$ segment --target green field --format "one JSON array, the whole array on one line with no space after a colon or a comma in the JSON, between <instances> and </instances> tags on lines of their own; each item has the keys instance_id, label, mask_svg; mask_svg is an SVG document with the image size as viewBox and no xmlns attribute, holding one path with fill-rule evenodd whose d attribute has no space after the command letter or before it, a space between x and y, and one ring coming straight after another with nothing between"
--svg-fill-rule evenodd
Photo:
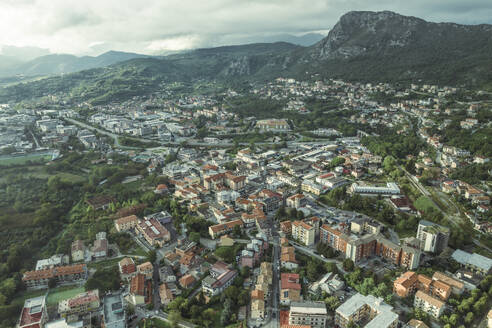
<instances>
[{"instance_id":1,"label":"green field","mask_svg":"<svg viewBox=\"0 0 492 328\"><path fill-rule=\"evenodd\" d=\"M38 161L42 160L46 161L50 161L52 157L51 155L28 155L24 156L6 158L0 158L0 165L20 164L24 164L28 161Z\"/></svg>"},{"instance_id":2,"label":"green field","mask_svg":"<svg viewBox=\"0 0 492 328\"><path fill-rule=\"evenodd\" d=\"M431 199L425 196L420 196L414 203L415 208L416 208L421 211L425 211L424 212L429 208L433 208L437 210L439 210L438 209L431 200Z\"/></svg>"},{"instance_id":3,"label":"green field","mask_svg":"<svg viewBox=\"0 0 492 328\"><path fill-rule=\"evenodd\" d=\"M57 305L59 301L70 298L76 295L85 291L85 287L76 287L71 286L67 287L60 287L49 292L47 299L47 304L48 306L52 306Z\"/></svg>"}]
</instances>

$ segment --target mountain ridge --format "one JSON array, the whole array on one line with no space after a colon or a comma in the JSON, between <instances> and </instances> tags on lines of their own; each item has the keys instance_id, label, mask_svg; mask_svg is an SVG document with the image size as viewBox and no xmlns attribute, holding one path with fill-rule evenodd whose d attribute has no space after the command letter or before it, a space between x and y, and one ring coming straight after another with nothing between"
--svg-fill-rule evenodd
<instances>
[{"instance_id":1,"label":"mountain ridge","mask_svg":"<svg viewBox=\"0 0 492 328\"><path fill-rule=\"evenodd\" d=\"M280 77L290 77L304 79L340 78L350 81L375 82L399 82L403 83L424 82L448 85L492 88L492 25L463 25L452 23L434 23L418 18L387 11L379 12L354 12L343 15L324 39L307 48L283 42L273 43L262 43L201 49L160 57L135 58L108 66L15 86L0 90L0 100L4 102L54 93L71 93L75 99L100 103L123 100L140 93L148 93L156 91L158 83L201 79L231 81L262 81Z\"/></svg>"}]
</instances>

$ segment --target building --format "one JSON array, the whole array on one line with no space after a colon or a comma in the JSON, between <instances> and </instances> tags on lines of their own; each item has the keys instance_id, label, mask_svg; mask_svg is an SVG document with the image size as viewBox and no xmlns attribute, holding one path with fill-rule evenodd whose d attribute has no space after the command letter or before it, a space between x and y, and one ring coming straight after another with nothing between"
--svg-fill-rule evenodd
<instances>
[{"instance_id":1,"label":"building","mask_svg":"<svg viewBox=\"0 0 492 328\"><path fill-rule=\"evenodd\" d=\"M202 291L206 294L212 296L218 295L222 293L226 288L232 285L233 281L237 275L237 271L228 269L223 272L218 276L214 277L211 275L207 277L202 280Z\"/></svg>"},{"instance_id":2,"label":"building","mask_svg":"<svg viewBox=\"0 0 492 328\"><path fill-rule=\"evenodd\" d=\"M290 270L295 269L298 267L298 262L296 261L295 252L295 248L290 246L282 246L281 249L280 261L282 268L285 268Z\"/></svg>"},{"instance_id":3,"label":"building","mask_svg":"<svg viewBox=\"0 0 492 328\"><path fill-rule=\"evenodd\" d=\"M131 215L129 216L123 217L116 220L115 221L115 227L118 232L123 232L128 231L132 229L135 229L138 224L138 219L136 215Z\"/></svg>"},{"instance_id":4,"label":"building","mask_svg":"<svg viewBox=\"0 0 492 328\"><path fill-rule=\"evenodd\" d=\"M191 274L187 274L185 275L179 279L179 283L182 288L186 289L191 287L196 281L196 280Z\"/></svg>"},{"instance_id":5,"label":"building","mask_svg":"<svg viewBox=\"0 0 492 328\"><path fill-rule=\"evenodd\" d=\"M112 293L105 295L104 300L102 313L103 313L102 323L105 328L126 328L126 315L123 304L123 300L121 294L117 293Z\"/></svg>"},{"instance_id":6,"label":"building","mask_svg":"<svg viewBox=\"0 0 492 328\"><path fill-rule=\"evenodd\" d=\"M286 203L287 207L298 209L305 206L306 203L306 199L304 195L302 194L296 194L287 198Z\"/></svg>"},{"instance_id":7,"label":"building","mask_svg":"<svg viewBox=\"0 0 492 328\"><path fill-rule=\"evenodd\" d=\"M73 242L71 246L71 250L72 262L76 262L83 261L85 258L85 254L86 248L84 243L80 240L77 240Z\"/></svg>"},{"instance_id":8,"label":"building","mask_svg":"<svg viewBox=\"0 0 492 328\"><path fill-rule=\"evenodd\" d=\"M48 319L47 311L46 306L46 296L40 296L38 297L25 300L24 305L21 311L20 317L16 328L42 328Z\"/></svg>"},{"instance_id":9,"label":"building","mask_svg":"<svg viewBox=\"0 0 492 328\"><path fill-rule=\"evenodd\" d=\"M173 302L174 297L172 292L168 287L166 283L162 283L159 287L159 292L161 303L167 306L172 300Z\"/></svg>"},{"instance_id":10,"label":"building","mask_svg":"<svg viewBox=\"0 0 492 328\"><path fill-rule=\"evenodd\" d=\"M106 233L104 232L100 232L96 235L96 239L92 248L91 249L91 253L93 257L98 258L103 258L107 256L108 254L108 241L106 238Z\"/></svg>"},{"instance_id":11,"label":"building","mask_svg":"<svg viewBox=\"0 0 492 328\"><path fill-rule=\"evenodd\" d=\"M388 182L386 187L366 186L361 186L356 183L353 183L349 189L349 192L354 193L356 193L364 195L378 195L385 196L396 195L400 194L400 190L396 183L392 182Z\"/></svg>"},{"instance_id":12,"label":"building","mask_svg":"<svg viewBox=\"0 0 492 328\"><path fill-rule=\"evenodd\" d=\"M296 220L292 224L292 238L298 241L298 242L307 246L311 246L314 245L315 241L315 227L314 227L310 225L305 222Z\"/></svg>"},{"instance_id":13,"label":"building","mask_svg":"<svg viewBox=\"0 0 492 328\"><path fill-rule=\"evenodd\" d=\"M171 237L170 233L160 222L153 218L148 220L143 220L137 224L137 230L145 239L150 245L154 246L163 247L166 243L170 241Z\"/></svg>"},{"instance_id":14,"label":"building","mask_svg":"<svg viewBox=\"0 0 492 328\"><path fill-rule=\"evenodd\" d=\"M102 210L108 209L111 203L115 203L118 201L117 200L110 196L102 195L101 196L97 196L89 199L85 202L95 210L103 209Z\"/></svg>"},{"instance_id":15,"label":"building","mask_svg":"<svg viewBox=\"0 0 492 328\"><path fill-rule=\"evenodd\" d=\"M398 315L393 311L393 307L383 302L382 298L377 298L372 295L364 296L358 293L357 293L337 308L335 314L335 324L342 328L347 328L351 322L357 324L367 322L364 328L394 328L398 326Z\"/></svg>"},{"instance_id":16,"label":"building","mask_svg":"<svg viewBox=\"0 0 492 328\"><path fill-rule=\"evenodd\" d=\"M411 271L407 271L394 281L393 290L398 296L402 297L406 297L412 294L418 290L422 291L430 295L438 298L443 301L446 301L452 293L452 287L445 282L438 279L441 275L437 275L435 280L421 274L417 274Z\"/></svg>"},{"instance_id":17,"label":"building","mask_svg":"<svg viewBox=\"0 0 492 328\"><path fill-rule=\"evenodd\" d=\"M377 256L385 259L396 265L409 269L414 269L418 267L420 262L420 250L404 245L398 245L387 239L380 233L375 234L371 233L362 235L348 234L345 228L342 232L341 228L336 228L325 224L320 229L320 241L326 244L345 255L345 257L351 259L355 263L372 256Z\"/></svg>"},{"instance_id":18,"label":"building","mask_svg":"<svg viewBox=\"0 0 492 328\"><path fill-rule=\"evenodd\" d=\"M146 303L146 294L147 290L145 280L145 276L141 274L137 274L136 276L132 277L130 284L130 290L128 295L126 298L128 302L134 305L141 305Z\"/></svg>"},{"instance_id":19,"label":"building","mask_svg":"<svg viewBox=\"0 0 492 328\"><path fill-rule=\"evenodd\" d=\"M58 313L64 317L75 314L82 314L98 310L100 305L99 293L98 289L85 292L81 293L71 298L60 301L58 305Z\"/></svg>"},{"instance_id":20,"label":"building","mask_svg":"<svg viewBox=\"0 0 492 328\"><path fill-rule=\"evenodd\" d=\"M414 301L414 307L423 311L435 318L438 319L444 310L445 306L444 302L423 292L419 290L416 293Z\"/></svg>"},{"instance_id":21,"label":"building","mask_svg":"<svg viewBox=\"0 0 492 328\"><path fill-rule=\"evenodd\" d=\"M147 262L137 265L137 270L138 274L140 274L144 276L146 280L148 280L152 279L154 269L152 263L148 261Z\"/></svg>"},{"instance_id":22,"label":"building","mask_svg":"<svg viewBox=\"0 0 492 328\"><path fill-rule=\"evenodd\" d=\"M264 319L265 317L265 302L263 298L259 299L259 298L255 299L251 299L251 318L254 319Z\"/></svg>"},{"instance_id":23,"label":"building","mask_svg":"<svg viewBox=\"0 0 492 328\"><path fill-rule=\"evenodd\" d=\"M452 258L464 267L478 274L485 275L489 273L492 266L492 260L484 256L475 253L471 254L459 249L452 254Z\"/></svg>"},{"instance_id":24,"label":"building","mask_svg":"<svg viewBox=\"0 0 492 328\"><path fill-rule=\"evenodd\" d=\"M289 325L307 326L313 328L325 328L327 320L327 314L326 305L322 302L292 302L290 306L289 319Z\"/></svg>"},{"instance_id":25,"label":"building","mask_svg":"<svg viewBox=\"0 0 492 328\"><path fill-rule=\"evenodd\" d=\"M210 235L212 239L214 239L228 233L232 232L235 226L240 226L238 227L242 228L244 224L242 220L241 219L237 219L232 221L220 224L210 226L209 229L209 235Z\"/></svg>"},{"instance_id":26,"label":"building","mask_svg":"<svg viewBox=\"0 0 492 328\"><path fill-rule=\"evenodd\" d=\"M137 274L136 266L132 258L126 257L119 261L118 264L120 275L123 280L128 280L130 279Z\"/></svg>"},{"instance_id":27,"label":"building","mask_svg":"<svg viewBox=\"0 0 492 328\"><path fill-rule=\"evenodd\" d=\"M450 229L434 223L422 219L419 223L416 237L420 242L420 249L425 252L440 253L447 247L450 234Z\"/></svg>"},{"instance_id":28,"label":"building","mask_svg":"<svg viewBox=\"0 0 492 328\"><path fill-rule=\"evenodd\" d=\"M57 283L70 282L81 281L87 279L88 274L88 270L86 264L75 264L77 265L62 266L49 269L29 271L25 272L22 279L28 288L48 288L49 281L53 279Z\"/></svg>"},{"instance_id":29,"label":"building","mask_svg":"<svg viewBox=\"0 0 492 328\"><path fill-rule=\"evenodd\" d=\"M293 302L297 302L301 300L301 287L299 274L291 273L281 273L280 301L282 305L287 305Z\"/></svg>"},{"instance_id":30,"label":"building","mask_svg":"<svg viewBox=\"0 0 492 328\"><path fill-rule=\"evenodd\" d=\"M256 123L256 128L257 128L261 131L289 131L290 127L286 119L266 119L264 120L258 120Z\"/></svg>"},{"instance_id":31,"label":"building","mask_svg":"<svg viewBox=\"0 0 492 328\"><path fill-rule=\"evenodd\" d=\"M432 277L433 280L436 280L441 281L445 283L451 287L451 293L456 295L460 295L464 292L465 288L465 287L464 283L445 274L441 272L435 272Z\"/></svg>"},{"instance_id":32,"label":"building","mask_svg":"<svg viewBox=\"0 0 492 328\"><path fill-rule=\"evenodd\" d=\"M58 266L68 265L69 263L69 257L66 255L61 254L57 254L50 257L50 258L38 260L36 264L36 270L40 270L52 268Z\"/></svg>"}]
</instances>

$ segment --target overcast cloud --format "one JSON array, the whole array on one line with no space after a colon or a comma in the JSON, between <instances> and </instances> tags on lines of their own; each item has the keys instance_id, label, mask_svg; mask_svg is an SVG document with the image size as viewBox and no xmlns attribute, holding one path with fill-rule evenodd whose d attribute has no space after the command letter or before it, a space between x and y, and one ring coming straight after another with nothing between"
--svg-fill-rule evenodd
<instances>
[{"instance_id":1,"label":"overcast cloud","mask_svg":"<svg viewBox=\"0 0 492 328\"><path fill-rule=\"evenodd\" d=\"M0 45L33 46L47 48L53 53L98 54L108 50L115 50L154 54L168 51L239 43L243 40L282 33L301 34L313 31L328 31L343 13L352 10L390 10L406 15L416 16L431 21L470 24L492 23L492 0L290 0L71 0L0 0Z\"/></svg>"}]
</instances>

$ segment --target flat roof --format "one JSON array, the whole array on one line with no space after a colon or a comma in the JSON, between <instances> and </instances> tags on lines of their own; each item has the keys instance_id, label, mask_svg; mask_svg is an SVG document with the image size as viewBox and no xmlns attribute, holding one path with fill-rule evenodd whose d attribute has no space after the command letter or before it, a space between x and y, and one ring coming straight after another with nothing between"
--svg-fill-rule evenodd
<instances>
[{"instance_id":1,"label":"flat roof","mask_svg":"<svg viewBox=\"0 0 492 328\"><path fill-rule=\"evenodd\" d=\"M486 257L475 253L471 254L467 252L458 249L452 254L452 258L458 262L458 263L471 265L479 268L485 271L489 271L491 269L492 265L492 259Z\"/></svg>"}]
</instances>

